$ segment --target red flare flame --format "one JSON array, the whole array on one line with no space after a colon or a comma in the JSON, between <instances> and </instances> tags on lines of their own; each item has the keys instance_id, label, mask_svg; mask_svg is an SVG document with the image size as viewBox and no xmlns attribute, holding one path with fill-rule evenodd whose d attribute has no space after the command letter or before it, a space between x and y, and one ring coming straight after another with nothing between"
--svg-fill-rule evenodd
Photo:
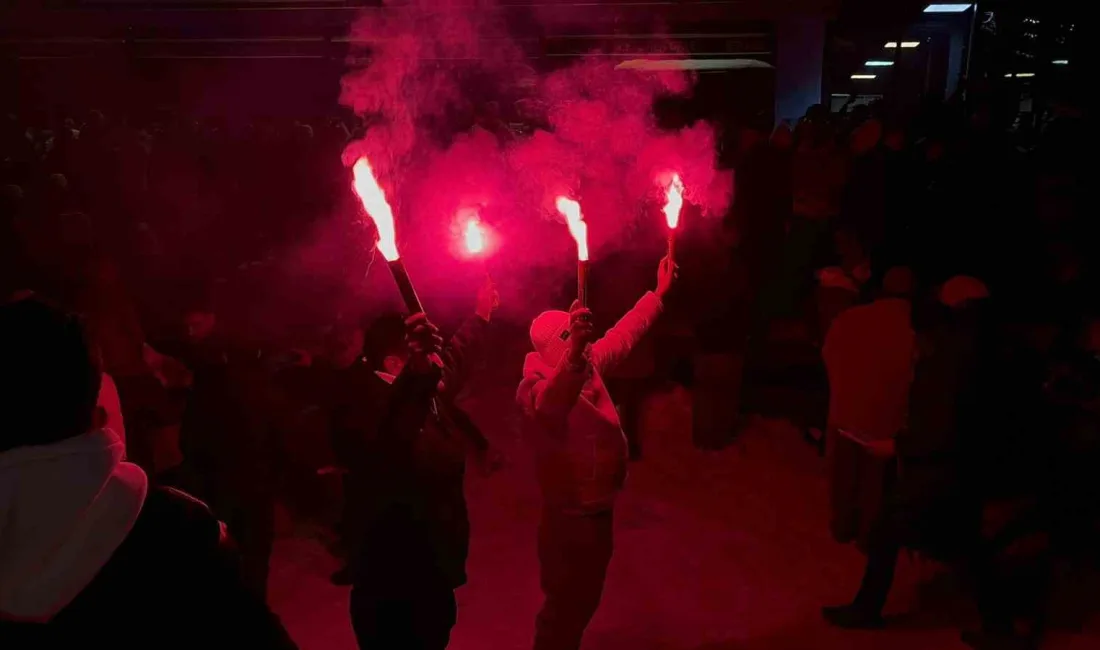
<instances>
[{"instance_id":1,"label":"red flare flame","mask_svg":"<svg viewBox=\"0 0 1100 650\"><path fill-rule=\"evenodd\" d=\"M664 210L667 225L671 229L677 229L679 222L680 214L683 204L683 194L684 188L682 183L678 174L673 174L667 192L667 201Z\"/></svg>"},{"instance_id":2,"label":"red flare flame","mask_svg":"<svg viewBox=\"0 0 1100 650\"><path fill-rule=\"evenodd\" d=\"M387 261L394 261L400 258L396 243L396 237L394 215L382 189L376 180L369 162L365 157L360 157L353 166L353 188L360 199L364 208L376 227L378 238L376 245L378 250Z\"/></svg>"},{"instance_id":3,"label":"red flare flame","mask_svg":"<svg viewBox=\"0 0 1100 650\"><path fill-rule=\"evenodd\" d=\"M579 261L589 261L589 255L587 237L587 225L583 217L579 203L566 197L562 196L556 199L556 207L566 220L570 233L576 241Z\"/></svg>"},{"instance_id":4,"label":"red flare flame","mask_svg":"<svg viewBox=\"0 0 1100 650\"><path fill-rule=\"evenodd\" d=\"M465 245L468 253L475 255L484 252L486 244L485 232L477 215L473 215L468 219L464 228L464 235Z\"/></svg>"}]
</instances>

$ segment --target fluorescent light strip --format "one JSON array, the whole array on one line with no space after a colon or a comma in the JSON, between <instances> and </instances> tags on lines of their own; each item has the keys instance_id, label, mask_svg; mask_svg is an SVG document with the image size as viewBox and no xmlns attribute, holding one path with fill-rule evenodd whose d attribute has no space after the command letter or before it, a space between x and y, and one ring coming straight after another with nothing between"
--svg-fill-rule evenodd
<instances>
[{"instance_id":1,"label":"fluorescent light strip","mask_svg":"<svg viewBox=\"0 0 1100 650\"><path fill-rule=\"evenodd\" d=\"M721 71L726 70L751 69L769 69L774 67L766 62L752 59L702 59L683 58L679 59L636 59L624 61L616 65L616 69L629 69L649 71L675 70Z\"/></svg>"},{"instance_id":2,"label":"fluorescent light strip","mask_svg":"<svg viewBox=\"0 0 1100 650\"><path fill-rule=\"evenodd\" d=\"M919 41L904 41L900 43L902 49L911 49L919 47L920 43Z\"/></svg>"},{"instance_id":3,"label":"fluorescent light strip","mask_svg":"<svg viewBox=\"0 0 1100 650\"><path fill-rule=\"evenodd\" d=\"M890 41L886 43L884 47L887 49L895 49L899 46L897 41Z\"/></svg>"},{"instance_id":4,"label":"fluorescent light strip","mask_svg":"<svg viewBox=\"0 0 1100 650\"><path fill-rule=\"evenodd\" d=\"M943 4L930 4L924 9L924 13L961 13L969 10L972 6L972 4L951 3L945 3Z\"/></svg>"},{"instance_id":5,"label":"fluorescent light strip","mask_svg":"<svg viewBox=\"0 0 1100 650\"><path fill-rule=\"evenodd\" d=\"M878 75L870 74L852 74L850 78L854 80L871 80L875 79Z\"/></svg>"},{"instance_id":6,"label":"fluorescent light strip","mask_svg":"<svg viewBox=\"0 0 1100 650\"><path fill-rule=\"evenodd\" d=\"M1069 64L1069 60L1065 59L1056 59L1051 62L1055 65L1067 65Z\"/></svg>"},{"instance_id":7,"label":"fluorescent light strip","mask_svg":"<svg viewBox=\"0 0 1100 650\"><path fill-rule=\"evenodd\" d=\"M895 62L887 60L869 60L865 62L865 67L886 67L893 66Z\"/></svg>"},{"instance_id":8,"label":"fluorescent light strip","mask_svg":"<svg viewBox=\"0 0 1100 650\"><path fill-rule=\"evenodd\" d=\"M1016 73L1016 78L1031 78L1035 76L1035 73L1031 72L1027 72L1025 73Z\"/></svg>"}]
</instances>

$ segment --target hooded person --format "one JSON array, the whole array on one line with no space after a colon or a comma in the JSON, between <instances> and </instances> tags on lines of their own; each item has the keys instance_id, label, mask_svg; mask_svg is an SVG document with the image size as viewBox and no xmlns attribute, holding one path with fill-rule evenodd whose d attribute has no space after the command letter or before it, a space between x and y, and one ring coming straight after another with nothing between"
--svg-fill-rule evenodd
<instances>
[{"instance_id":1,"label":"hooded person","mask_svg":"<svg viewBox=\"0 0 1100 650\"><path fill-rule=\"evenodd\" d=\"M464 487L467 454L472 450L479 458L489 454L489 443L455 403L487 339L492 312L499 302L496 288L488 281L479 291L475 311L444 346L435 328L422 313L405 320L382 317L366 334L368 363L356 363L344 370L335 382L332 412L332 441L337 461L347 469L344 478L345 508L341 531L349 553L349 566L332 579L351 583L350 616L360 648L444 650L458 616L454 590L465 584L470 531Z\"/></svg>"},{"instance_id":2,"label":"hooded person","mask_svg":"<svg viewBox=\"0 0 1100 650\"><path fill-rule=\"evenodd\" d=\"M630 311L600 339L595 341L589 310L576 301L569 312L549 311L540 314L531 324L530 335L535 351L527 355L517 399L529 422L535 451L537 476L543 498L543 512L539 530L538 549L544 603L536 621L535 650L578 650L584 631L598 606L613 548L613 509L616 496L623 485L627 474L628 446L615 407L602 378L626 357L663 311L663 298L672 285L676 268L667 258L660 264L656 291L646 293Z\"/></svg>"},{"instance_id":3,"label":"hooded person","mask_svg":"<svg viewBox=\"0 0 1100 650\"><path fill-rule=\"evenodd\" d=\"M826 443L830 477L831 507L831 528L835 539L843 544L867 533L869 523L880 507L886 473L892 459L872 454L873 442L891 440L904 427L908 406L915 342L911 321L912 272L906 267L895 267L886 274L880 295L869 303L850 308L836 317L826 336L822 352L829 382L829 403Z\"/></svg>"},{"instance_id":4,"label":"hooded person","mask_svg":"<svg viewBox=\"0 0 1100 650\"><path fill-rule=\"evenodd\" d=\"M867 442L873 453L897 458L897 476L884 495L882 506L872 521L866 539L867 560L859 589L851 603L822 609L824 618L833 625L846 628L874 628L884 625L882 612L893 583L898 555L902 548L916 548L934 558L967 565L974 579L977 604L983 615L1000 609L989 565L981 552L981 509L989 436L1004 435L998 424L998 410L1004 410L1003 377L1008 374L1000 357L1003 335L991 310L988 290L980 280L958 275L944 284L938 295L940 304L913 318L915 355L904 424L894 437ZM874 398L888 402L886 394L875 394Z\"/></svg>"},{"instance_id":5,"label":"hooded person","mask_svg":"<svg viewBox=\"0 0 1100 650\"><path fill-rule=\"evenodd\" d=\"M179 492L152 488L140 467L124 461L124 444L111 428L97 428L101 372L79 320L31 296L0 306L0 408L9 416L0 432L0 646L6 649L55 647L188 648L207 646L212 638L237 644L247 639L249 647L290 648L296 647L263 603L250 597L237 577L235 558L223 538L221 525L202 504Z\"/></svg>"}]
</instances>

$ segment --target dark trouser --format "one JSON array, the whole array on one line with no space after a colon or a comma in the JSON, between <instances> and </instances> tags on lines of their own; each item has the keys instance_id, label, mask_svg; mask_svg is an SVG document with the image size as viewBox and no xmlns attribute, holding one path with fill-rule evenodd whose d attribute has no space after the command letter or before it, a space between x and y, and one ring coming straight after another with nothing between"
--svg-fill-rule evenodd
<instances>
[{"instance_id":1,"label":"dark trouser","mask_svg":"<svg viewBox=\"0 0 1100 650\"><path fill-rule=\"evenodd\" d=\"M854 604L870 612L880 613L885 605L894 578L898 555L902 547L903 536L895 517L883 512L873 524L868 539L867 562L860 588L855 599Z\"/></svg>"},{"instance_id":2,"label":"dark trouser","mask_svg":"<svg viewBox=\"0 0 1100 650\"><path fill-rule=\"evenodd\" d=\"M544 508L539 531L538 546L541 586L545 596L544 604L537 617L534 650L578 650L584 631L599 605L609 564L613 550L613 515L611 511L590 515L570 515Z\"/></svg>"},{"instance_id":3,"label":"dark trouser","mask_svg":"<svg viewBox=\"0 0 1100 650\"><path fill-rule=\"evenodd\" d=\"M860 547L866 550L869 535L876 516L882 512L884 498L891 479L895 473L896 460L875 456L864 446L836 430L829 430L827 437L831 516L830 527L835 540L843 544L857 539Z\"/></svg>"},{"instance_id":4,"label":"dark trouser","mask_svg":"<svg viewBox=\"0 0 1100 650\"><path fill-rule=\"evenodd\" d=\"M991 562L981 542L979 525L974 513L963 503L961 496L953 502L947 494L924 502L906 502L893 494L887 501L882 511L872 524L867 541L867 563L861 585L853 604L868 612L881 613L893 583L898 555L904 545L925 551L928 546L935 558L963 564L972 574L976 584L978 604L983 616L998 609L996 582L993 575Z\"/></svg>"},{"instance_id":5,"label":"dark trouser","mask_svg":"<svg viewBox=\"0 0 1100 650\"><path fill-rule=\"evenodd\" d=\"M422 581L412 580L397 587L389 588L376 585L356 585L351 591L350 610L351 620L360 650L444 650L448 645L451 631L457 620L457 607L453 590L442 581Z\"/></svg>"},{"instance_id":6,"label":"dark trouser","mask_svg":"<svg viewBox=\"0 0 1100 650\"><path fill-rule=\"evenodd\" d=\"M357 554L362 544L365 532L366 520L363 515L369 504L368 488L357 472L353 470L343 475L343 500L338 530L340 537L340 544L347 558L347 564L349 568L354 568L354 564L357 560Z\"/></svg>"}]
</instances>

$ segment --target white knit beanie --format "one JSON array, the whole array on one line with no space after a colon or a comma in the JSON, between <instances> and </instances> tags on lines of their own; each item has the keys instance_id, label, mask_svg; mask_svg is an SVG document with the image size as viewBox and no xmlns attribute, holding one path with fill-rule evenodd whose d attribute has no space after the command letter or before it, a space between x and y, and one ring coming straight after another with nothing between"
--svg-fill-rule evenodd
<instances>
[{"instance_id":1,"label":"white knit beanie","mask_svg":"<svg viewBox=\"0 0 1100 650\"><path fill-rule=\"evenodd\" d=\"M544 312L533 320L530 330L530 338L535 349L540 355L545 363L551 366L557 366L569 347L570 328L569 328L570 314L564 311L551 310Z\"/></svg>"}]
</instances>

